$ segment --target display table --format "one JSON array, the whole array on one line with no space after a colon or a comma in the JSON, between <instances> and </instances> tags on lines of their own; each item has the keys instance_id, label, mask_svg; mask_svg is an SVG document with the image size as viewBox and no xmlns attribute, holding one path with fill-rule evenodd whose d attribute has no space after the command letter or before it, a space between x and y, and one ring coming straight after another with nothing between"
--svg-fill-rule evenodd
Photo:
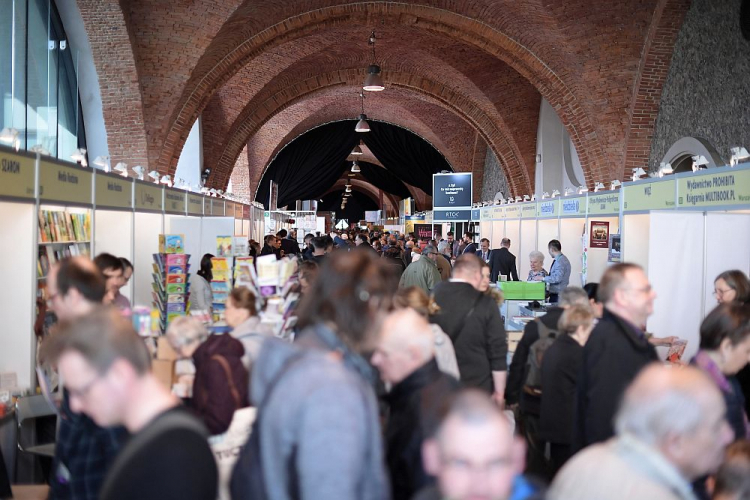
<instances>
[{"instance_id":1,"label":"display table","mask_svg":"<svg viewBox=\"0 0 750 500\"><path fill-rule=\"evenodd\" d=\"M541 282L510 282L506 281L497 283L503 293L504 301L501 311L505 319L505 328L507 332L518 331L522 331L525 325L525 321L518 319L525 317L520 308L527 305L531 301L543 301L545 297L545 283Z\"/></svg>"}]
</instances>

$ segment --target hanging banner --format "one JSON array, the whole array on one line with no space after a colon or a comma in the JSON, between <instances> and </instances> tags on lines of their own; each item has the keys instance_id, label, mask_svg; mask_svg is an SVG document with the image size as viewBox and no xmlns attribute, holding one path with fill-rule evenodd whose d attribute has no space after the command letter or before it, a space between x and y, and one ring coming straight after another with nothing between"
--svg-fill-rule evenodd
<instances>
[{"instance_id":1,"label":"hanging banner","mask_svg":"<svg viewBox=\"0 0 750 500\"><path fill-rule=\"evenodd\" d=\"M156 184L135 181L135 201L134 206L136 210L163 211L163 188Z\"/></svg>"},{"instance_id":2,"label":"hanging banner","mask_svg":"<svg viewBox=\"0 0 750 500\"><path fill-rule=\"evenodd\" d=\"M20 198L33 199L35 195L34 189L35 181L35 157L9 151L4 148L0 150L0 196L6 196Z\"/></svg>"},{"instance_id":3,"label":"hanging banner","mask_svg":"<svg viewBox=\"0 0 750 500\"><path fill-rule=\"evenodd\" d=\"M560 200L561 206L561 216L586 216L586 197L585 197L568 198L564 198Z\"/></svg>"},{"instance_id":4,"label":"hanging banner","mask_svg":"<svg viewBox=\"0 0 750 500\"><path fill-rule=\"evenodd\" d=\"M462 173L433 174L433 208L438 209L470 209L472 204L472 173L468 172Z\"/></svg>"},{"instance_id":5,"label":"hanging banner","mask_svg":"<svg viewBox=\"0 0 750 500\"><path fill-rule=\"evenodd\" d=\"M95 203L97 207L132 209L133 205L133 181L125 177L105 173L97 171L95 177Z\"/></svg>"},{"instance_id":6,"label":"hanging banner","mask_svg":"<svg viewBox=\"0 0 750 500\"><path fill-rule=\"evenodd\" d=\"M588 214L591 215L618 214L620 210L620 191L609 191L611 192L590 194L588 198Z\"/></svg>"},{"instance_id":7,"label":"hanging banner","mask_svg":"<svg viewBox=\"0 0 750 500\"><path fill-rule=\"evenodd\" d=\"M644 183L630 184L623 186L624 200L624 212L643 211L665 209L673 209L675 206L675 179L670 179Z\"/></svg>"},{"instance_id":8,"label":"hanging banner","mask_svg":"<svg viewBox=\"0 0 750 500\"><path fill-rule=\"evenodd\" d=\"M559 213L559 199L554 199L550 200L543 200L537 203L537 217L542 218L557 217Z\"/></svg>"},{"instance_id":9,"label":"hanging banner","mask_svg":"<svg viewBox=\"0 0 750 500\"><path fill-rule=\"evenodd\" d=\"M85 204L92 204L92 171L78 166L67 166L59 163L46 160L41 160L40 164L39 179L39 196L41 200Z\"/></svg>"},{"instance_id":10,"label":"hanging banner","mask_svg":"<svg viewBox=\"0 0 750 500\"><path fill-rule=\"evenodd\" d=\"M181 190L171 189L165 188L165 211L174 213L185 214L186 212L186 192Z\"/></svg>"},{"instance_id":11,"label":"hanging banner","mask_svg":"<svg viewBox=\"0 0 750 500\"><path fill-rule=\"evenodd\" d=\"M746 205L750 202L750 169L721 169L721 173L711 173L686 177L677 179L678 189L678 208L717 207L721 206Z\"/></svg>"}]
</instances>

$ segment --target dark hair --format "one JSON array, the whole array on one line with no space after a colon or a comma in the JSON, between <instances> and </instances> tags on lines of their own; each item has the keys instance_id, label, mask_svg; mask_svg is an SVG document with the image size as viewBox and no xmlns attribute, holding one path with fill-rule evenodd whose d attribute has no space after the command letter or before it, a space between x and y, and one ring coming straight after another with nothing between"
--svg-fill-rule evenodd
<instances>
[{"instance_id":1,"label":"dark hair","mask_svg":"<svg viewBox=\"0 0 750 500\"><path fill-rule=\"evenodd\" d=\"M480 241L480 243L485 242L490 243L489 239L487 238L482 238Z\"/></svg>"},{"instance_id":2,"label":"dark hair","mask_svg":"<svg viewBox=\"0 0 750 500\"><path fill-rule=\"evenodd\" d=\"M598 283L587 283L587 284L583 286L583 288L586 292L590 300L594 300L595 302L599 303L599 301L597 297L597 292L599 287Z\"/></svg>"},{"instance_id":3,"label":"dark hair","mask_svg":"<svg viewBox=\"0 0 750 500\"><path fill-rule=\"evenodd\" d=\"M281 238L285 238L288 234L287 230L282 228L282 229L277 232L276 235L277 236Z\"/></svg>"},{"instance_id":4,"label":"dark hair","mask_svg":"<svg viewBox=\"0 0 750 500\"><path fill-rule=\"evenodd\" d=\"M727 447L726 452L725 460L715 476L716 480L714 491L714 498L724 495L742 499L750 497L750 441L742 439L733 443Z\"/></svg>"},{"instance_id":5,"label":"dark hair","mask_svg":"<svg viewBox=\"0 0 750 500\"><path fill-rule=\"evenodd\" d=\"M325 250L328 246L328 239L330 239L330 237L315 237L312 241L313 248L316 250Z\"/></svg>"},{"instance_id":6,"label":"dark hair","mask_svg":"<svg viewBox=\"0 0 750 500\"><path fill-rule=\"evenodd\" d=\"M361 353L369 347L378 328L376 321L378 311L386 311L391 308L392 298L398 287L398 277L392 267L380 259L372 252L339 252L331 255L322 265L320 274L312 285L312 289L301 301L298 314L300 329L317 324L332 324L339 338L356 352Z\"/></svg>"},{"instance_id":7,"label":"dark hair","mask_svg":"<svg viewBox=\"0 0 750 500\"><path fill-rule=\"evenodd\" d=\"M276 238L276 236L272 234L271 234L264 236L264 244L270 246L271 246L272 242L275 242Z\"/></svg>"},{"instance_id":8,"label":"dark hair","mask_svg":"<svg viewBox=\"0 0 750 500\"><path fill-rule=\"evenodd\" d=\"M94 369L101 375L105 374L117 359L123 359L131 365L139 375L147 374L151 365L151 359L146 345L133 328L133 324L114 308L108 307L99 307L88 314L69 322L62 324L60 330L46 340L41 346L40 357L45 363L55 364L64 353L71 351L79 352Z\"/></svg>"},{"instance_id":9,"label":"dark hair","mask_svg":"<svg viewBox=\"0 0 750 500\"><path fill-rule=\"evenodd\" d=\"M132 264L128 259L124 257L120 257L120 260L123 266L123 270L131 269L135 269L134 268Z\"/></svg>"},{"instance_id":10,"label":"dark hair","mask_svg":"<svg viewBox=\"0 0 750 500\"><path fill-rule=\"evenodd\" d=\"M232 300L232 303L236 308L248 310L252 316L257 316L256 297L246 286L240 286L232 289L228 297Z\"/></svg>"},{"instance_id":11,"label":"dark hair","mask_svg":"<svg viewBox=\"0 0 750 500\"><path fill-rule=\"evenodd\" d=\"M311 285L319 273L319 265L314 261L310 260L308 261L304 261L300 264L299 269L299 274L300 278L304 277Z\"/></svg>"},{"instance_id":12,"label":"dark hair","mask_svg":"<svg viewBox=\"0 0 750 500\"><path fill-rule=\"evenodd\" d=\"M729 339L732 345L736 345L745 340L750 334L750 306L737 303L727 303L719 305L711 311L701 324L700 331L700 348L707 350L717 350L724 339Z\"/></svg>"},{"instance_id":13,"label":"dark hair","mask_svg":"<svg viewBox=\"0 0 750 500\"><path fill-rule=\"evenodd\" d=\"M501 246L505 246L508 247L511 245L511 240L508 238L502 238L501 242Z\"/></svg>"},{"instance_id":14,"label":"dark hair","mask_svg":"<svg viewBox=\"0 0 750 500\"><path fill-rule=\"evenodd\" d=\"M470 238L471 239L473 239L474 235L474 233L468 231L464 233L464 236L466 236Z\"/></svg>"},{"instance_id":15,"label":"dark hair","mask_svg":"<svg viewBox=\"0 0 750 500\"><path fill-rule=\"evenodd\" d=\"M123 263L120 258L108 253L101 253L94 259L94 263L97 267L103 274L106 270L110 269L114 271L123 271L124 267Z\"/></svg>"},{"instance_id":16,"label":"dark hair","mask_svg":"<svg viewBox=\"0 0 750 500\"><path fill-rule=\"evenodd\" d=\"M62 297L66 296L71 289L77 290L87 301L95 303L101 303L106 292L106 279L96 267L89 264L84 266L78 258L69 258L62 259L59 263L57 274L57 288L58 292ZM84 262L90 262L87 258Z\"/></svg>"},{"instance_id":17,"label":"dark hair","mask_svg":"<svg viewBox=\"0 0 750 500\"><path fill-rule=\"evenodd\" d=\"M355 239L357 239L361 241L363 243L368 243L368 239L366 234L364 233L360 233L356 235Z\"/></svg>"},{"instance_id":18,"label":"dark hair","mask_svg":"<svg viewBox=\"0 0 750 500\"><path fill-rule=\"evenodd\" d=\"M714 281L714 282L721 278L726 282L727 286L736 292L736 297L734 301L744 303L750 302L750 282L745 274L739 270L728 270L718 275Z\"/></svg>"},{"instance_id":19,"label":"dark hair","mask_svg":"<svg viewBox=\"0 0 750 500\"><path fill-rule=\"evenodd\" d=\"M303 241L305 241L305 243L308 239L312 239L316 236L315 235L311 233L308 233L304 236Z\"/></svg>"},{"instance_id":20,"label":"dark hair","mask_svg":"<svg viewBox=\"0 0 750 500\"><path fill-rule=\"evenodd\" d=\"M209 253L205 253L201 259L200 264L200 270L196 273L210 283L213 279L212 270L212 264L211 259L215 256Z\"/></svg>"},{"instance_id":21,"label":"dark hair","mask_svg":"<svg viewBox=\"0 0 750 500\"><path fill-rule=\"evenodd\" d=\"M561 251L561 244L559 240L555 239L552 239L548 244L548 248L551 248L558 252Z\"/></svg>"},{"instance_id":22,"label":"dark hair","mask_svg":"<svg viewBox=\"0 0 750 500\"><path fill-rule=\"evenodd\" d=\"M448 231L446 236L454 236L454 233L452 231Z\"/></svg>"},{"instance_id":23,"label":"dark hair","mask_svg":"<svg viewBox=\"0 0 750 500\"><path fill-rule=\"evenodd\" d=\"M636 264L626 263L619 263L613 265L606 270L598 286L597 292L598 302L605 304L613 298L616 290L622 286L625 279L625 275L628 271L642 268Z\"/></svg>"}]
</instances>

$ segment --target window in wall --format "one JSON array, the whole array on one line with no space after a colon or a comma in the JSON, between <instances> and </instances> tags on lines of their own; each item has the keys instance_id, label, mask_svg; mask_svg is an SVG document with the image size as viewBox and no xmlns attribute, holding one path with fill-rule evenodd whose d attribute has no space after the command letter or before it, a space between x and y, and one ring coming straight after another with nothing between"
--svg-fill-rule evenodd
<instances>
[{"instance_id":1,"label":"window in wall","mask_svg":"<svg viewBox=\"0 0 750 500\"><path fill-rule=\"evenodd\" d=\"M21 148L28 149L38 146L49 152L51 156L70 161L70 155L78 148L85 147L85 137L77 83L76 70L77 52L68 44L59 14L52 0L0 0L0 12L11 14L0 16L0 93L2 97L0 112L3 128L13 128L19 131Z\"/></svg>"}]
</instances>

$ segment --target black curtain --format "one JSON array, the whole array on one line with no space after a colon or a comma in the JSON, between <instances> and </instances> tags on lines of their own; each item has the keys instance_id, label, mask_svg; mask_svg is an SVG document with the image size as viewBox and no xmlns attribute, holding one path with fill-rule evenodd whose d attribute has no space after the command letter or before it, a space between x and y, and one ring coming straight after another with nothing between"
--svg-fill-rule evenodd
<instances>
[{"instance_id":1,"label":"black curtain","mask_svg":"<svg viewBox=\"0 0 750 500\"><path fill-rule=\"evenodd\" d=\"M317 199L331 187L341 176L347 167L345 160L359 140L351 122L335 122L312 130L297 138L280 152L272 162L261 180L256 199L268 208L270 180L277 182L279 186L278 206L281 207L292 204L297 200Z\"/></svg>"},{"instance_id":2,"label":"black curtain","mask_svg":"<svg viewBox=\"0 0 750 500\"><path fill-rule=\"evenodd\" d=\"M323 203L319 204L318 211L329 211L336 212L336 219L347 219L350 223L357 222L365 218L364 211L372 211L379 210L378 204L368 196L354 189L349 198L344 210L341 210L341 202L343 190L328 193L323 199Z\"/></svg>"},{"instance_id":3,"label":"black curtain","mask_svg":"<svg viewBox=\"0 0 750 500\"><path fill-rule=\"evenodd\" d=\"M362 135L366 145L385 167L405 182L421 189L427 194L432 195L432 174L445 170L452 171L451 167L442 155L430 144L406 129L380 122L369 121L371 132Z\"/></svg>"},{"instance_id":4,"label":"black curtain","mask_svg":"<svg viewBox=\"0 0 750 500\"><path fill-rule=\"evenodd\" d=\"M361 174L363 178L377 188L383 191L394 195L401 199L409 198L411 195L407 187L398 177L388 170L382 167L366 162L358 162L361 169Z\"/></svg>"},{"instance_id":5,"label":"black curtain","mask_svg":"<svg viewBox=\"0 0 750 500\"><path fill-rule=\"evenodd\" d=\"M432 174L452 169L443 156L430 144L412 132L397 126L373 120L368 121L371 129L370 133L358 133L354 131L356 120L347 120L323 125L300 136L283 148L270 164L259 185L256 200L268 208L269 182L274 179L279 185L279 207L292 204L297 200L317 199L331 187L352 164L344 161L361 138L384 166L396 179L414 186L432 195ZM366 179L380 189L399 196L409 197L406 187L397 187L392 177L386 182L386 175L380 175L374 180ZM377 186L376 182L382 182L390 188ZM369 169L371 175L383 173Z\"/></svg>"}]
</instances>

